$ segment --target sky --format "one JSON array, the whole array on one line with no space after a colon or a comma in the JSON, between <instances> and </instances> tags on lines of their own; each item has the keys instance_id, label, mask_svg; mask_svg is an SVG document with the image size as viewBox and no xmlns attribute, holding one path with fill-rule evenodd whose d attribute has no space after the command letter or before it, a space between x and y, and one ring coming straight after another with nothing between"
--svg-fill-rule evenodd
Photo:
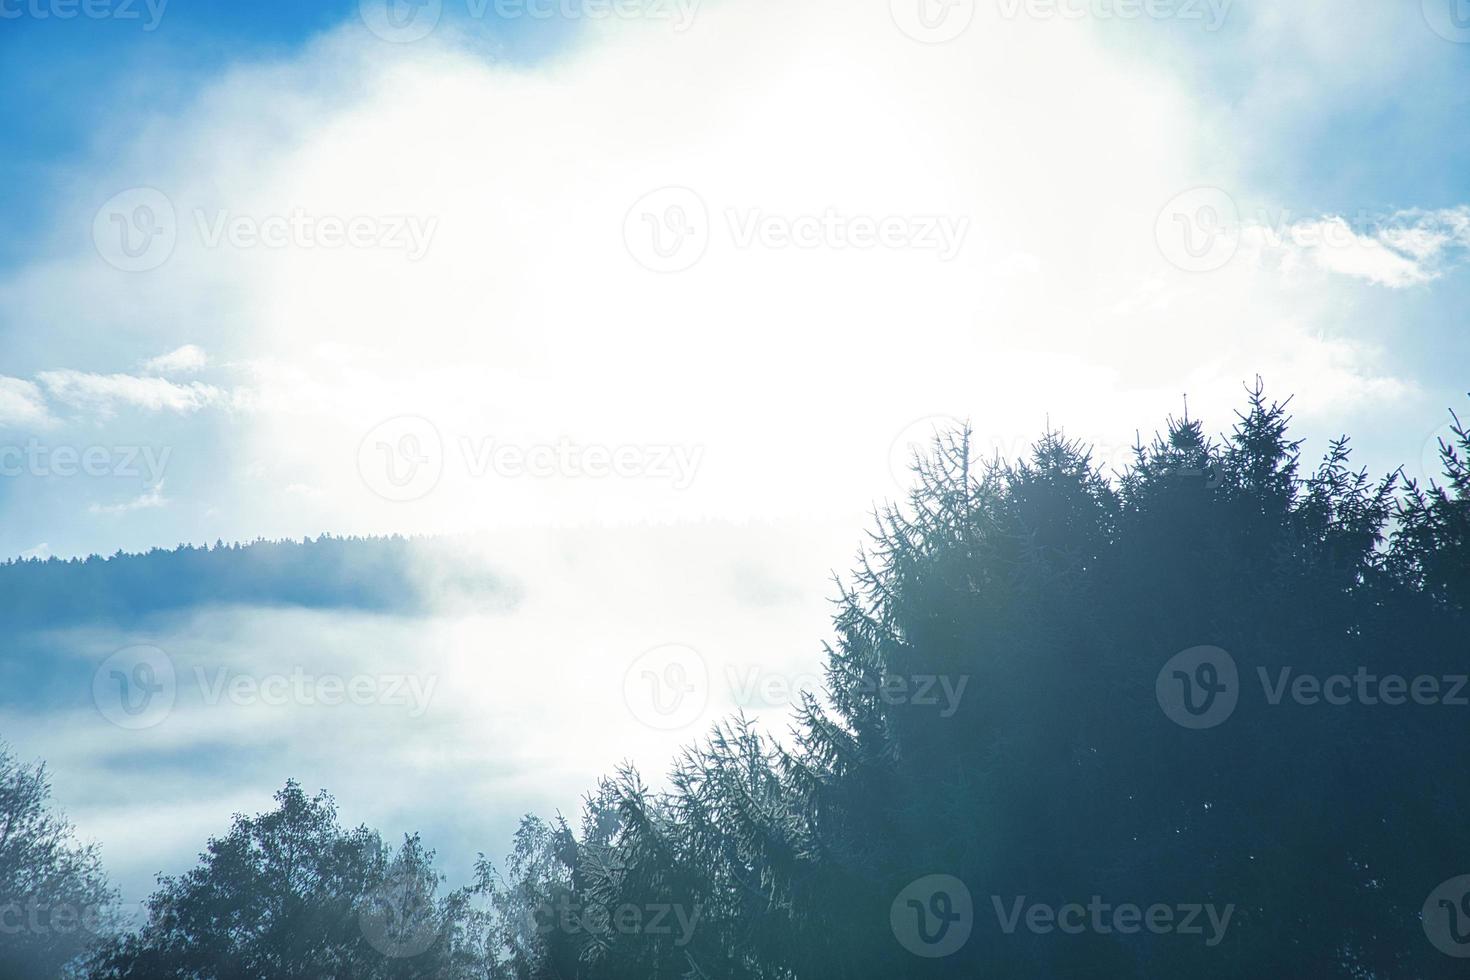
<instances>
[{"instance_id":1,"label":"sky","mask_svg":"<svg viewBox=\"0 0 1470 980\"><path fill-rule=\"evenodd\" d=\"M279 665L408 662L445 684L429 719L394 716L391 753L362 757L379 716L299 713L268 739L252 718L191 703L113 758L96 750L117 735L87 706L0 704L0 734L51 762L59 798L137 893L153 870L179 870L233 808L257 806L291 773L337 791L346 812L402 829L429 823L452 858L502 850L518 812L565 808L618 760L619 743L588 745L589 706L625 708L607 689L647 651L691 644L715 676L759 660L789 682L817 670L833 571L848 568L874 505L902 493L909 447L964 419L982 448L1016 458L1048 424L1088 443L1107 466L1183 409L1223 432L1255 376L1292 405L1308 461L1346 432L1369 471L1425 478L1451 408L1466 409L1470 222L1470 18L1455 0L1366 5L1234 0L445 0L230 4L185 0L0 0L0 284L0 555L48 557L318 534L473 534L478 556L523 587L526 602L492 617L451 609L422 622L349 614L203 608L122 636L54 624L53 649L95 663L138 642L169 649L180 670L272 652ZM627 754L656 766L708 718L653 732L625 713ZM445 767L473 766L474 818L431 791ZM397 804L374 785L387 758L418 792ZM553 662L576 680L564 695L537 695L534 670ZM549 711L558 735L526 751L524 732ZM198 780L220 758L234 759L230 784ZM163 801L165 829L138 824Z\"/></svg>"}]
</instances>

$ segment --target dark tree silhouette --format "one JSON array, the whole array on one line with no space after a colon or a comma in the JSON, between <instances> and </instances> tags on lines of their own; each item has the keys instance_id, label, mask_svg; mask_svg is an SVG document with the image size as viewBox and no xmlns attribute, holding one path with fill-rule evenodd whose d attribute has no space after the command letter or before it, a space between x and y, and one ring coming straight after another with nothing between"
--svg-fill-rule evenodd
<instances>
[{"instance_id":1,"label":"dark tree silhouette","mask_svg":"<svg viewBox=\"0 0 1470 980\"><path fill-rule=\"evenodd\" d=\"M1396 978L1461 977L1460 962L1434 946L1430 929L1470 927L1464 895L1429 903L1429 928L1420 913L1439 884L1470 871L1470 789L1462 773L1470 708L1446 700L1469 667L1466 432L1444 448L1447 484L1423 491L1350 470L1347 439L1334 443L1319 467L1303 473L1285 406L1267 401L1258 385L1232 432L1213 442L1196 419L1176 420L1114 480L1095 470L1084 447L1048 432L1026 462L975 461L966 432L939 439L906 506L884 510L851 585L840 586L825 704L808 698L785 745L736 719L684 754L665 792L650 792L630 769L609 780L589 802L583 834L518 851L532 874L508 885L504 900L520 917L561 890L574 907L699 910L692 940L640 930L637 918L599 935L553 916L524 942L512 937L504 966L516 978L661 978L1322 976ZM1235 699L1231 715L1189 727L1171 720L1164 693L1188 681L1194 709ZM1178 929L1091 915L1092 902L1165 907ZM950 714L917 695L924 678L968 682ZM1203 647L1226 654L1238 680L1175 659ZM1065 923L1014 916L1035 904L1079 907ZM1417 678L1436 678L1435 704L1404 696ZM1348 700L1323 697L1323 678L1349 678ZM972 932L953 949L938 946L949 926ZM935 874L963 883L973 906L948 884L931 895ZM1404 677L1396 689L1359 678Z\"/></svg>"},{"instance_id":2,"label":"dark tree silhouette","mask_svg":"<svg viewBox=\"0 0 1470 980\"><path fill-rule=\"evenodd\" d=\"M348 831L339 826L333 801L325 793L311 798L290 781L276 796L277 809L255 817L237 816L228 835L211 840L196 869L178 877L165 877L149 903L149 923L138 933L122 937L100 957L92 976L111 978L302 978L422 978L455 976L464 940L465 892L435 897L442 880L433 869L433 852L424 850L417 835L406 837L396 854L365 826Z\"/></svg>"},{"instance_id":3,"label":"dark tree silhouette","mask_svg":"<svg viewBox=\"0 0 1470 980\"><path fill-rule=\"evenodd\" d=\"M21 763L4 743L0 743L0 978L61 977L108 935L113 927L116 897L106 882L95 847L77 844L70 824L49 807L50 788L44 765Z\"/></svg>"}]
</instances>

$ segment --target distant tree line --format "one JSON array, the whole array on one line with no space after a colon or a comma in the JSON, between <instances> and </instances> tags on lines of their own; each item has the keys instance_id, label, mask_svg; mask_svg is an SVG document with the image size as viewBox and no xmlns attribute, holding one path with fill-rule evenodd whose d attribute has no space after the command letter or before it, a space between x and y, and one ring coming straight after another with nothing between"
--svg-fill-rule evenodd
<instances>
[{"instance_id":1,"label":"distant tree line","mask_svg":"<svg viewBox=\"0 0 1470 980\"><path fill-rule=\"evenodd\" d=\"M145 616L213 604L268 605L353 609L415 614L436 597L415 570L430 566L454 569L451 553L435 541L397 536L381 538L323 536L313 539L240 543L156 549L140 554L118 553L108 557L25 559L0 562L0 621L15 630L104 621L129 622ZM460 571L458 579L433 583L435 587L488 597L507 597L507 584L480 572Z\"/></svg>"}]
</instances>

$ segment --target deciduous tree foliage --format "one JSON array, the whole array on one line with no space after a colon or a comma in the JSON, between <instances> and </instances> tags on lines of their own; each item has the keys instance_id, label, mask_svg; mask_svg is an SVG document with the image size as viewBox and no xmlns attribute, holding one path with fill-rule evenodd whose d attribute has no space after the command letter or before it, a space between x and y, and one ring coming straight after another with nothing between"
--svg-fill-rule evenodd
<instances>
[{"instance_id":1,"label":"deciduous tree foliage","mask_svg":"<svg viewBox=\"0 0 1470 980\"><path fill-rule=\"evenodd\" d=\"M112 929L115 895L106 882L95 847L77 843L71 825L50 807L50 785L43 765L21 763L4 743L0 743L0 978L60 977L83 957Z\"/></svg>"},{"instance_id":2,"label":"deciduous tree foliage","mask_svg":"<svg viewBox=\"0 0 1470 980\"><path fill-rule=\"evenodd\" d=\"M460 976L458 947L463 944L466 915L463 891L437 900L435 893L443 879L432 870L433 853L424 849L417 836L407 837L396 853L367 827L340 828L330 796L308 797L295 782L289 782L276 796L277 809L254 817L237 816L228 835L210 841L197 868L179 877L164 877L149 904L149 921L139 933L121 936L99 959L91 975L106 978L207 978L225 980L256 978L372 978L378 980Z\"/></svg>"}]
</instances>

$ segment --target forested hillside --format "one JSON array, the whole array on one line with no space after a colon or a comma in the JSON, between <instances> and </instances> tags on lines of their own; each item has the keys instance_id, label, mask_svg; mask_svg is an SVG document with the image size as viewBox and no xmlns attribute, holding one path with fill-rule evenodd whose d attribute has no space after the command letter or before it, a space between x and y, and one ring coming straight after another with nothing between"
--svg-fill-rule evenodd
<instances>
[{"instance_id":1,"label":"forested hillside","mask_svg":"<svg viewBox=\"0 0 1470 980\"><path fill-rule=\"evenodd\" d=\"M450 573L438 583L449 590L506 598L506 586L482 569L469 568L455 560L453 550L431 539L334 537L327 535L301 541L266 541L155 549L143 554L14 560L0 564L0 619L10 630L104 621L125 622L152 614L217 604L301 606L311 608L344 608L409 613L422 608L428 598L424 577L414 572L431 564Z\"/></svg>"}]
</instances>

